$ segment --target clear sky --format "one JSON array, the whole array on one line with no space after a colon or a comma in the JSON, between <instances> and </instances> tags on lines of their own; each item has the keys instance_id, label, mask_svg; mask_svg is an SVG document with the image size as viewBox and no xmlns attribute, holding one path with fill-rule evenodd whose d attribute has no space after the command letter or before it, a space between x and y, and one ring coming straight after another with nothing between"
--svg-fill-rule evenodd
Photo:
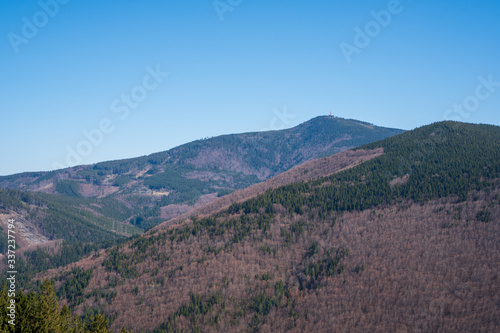
<instances>
[{"instance_id":1,"label":"clear sky","mask_svg":"<svg viewBox=\"0 0 500 333\"><path fill-rule=\"evenodd\" d=\"M66 166L140 156L164 150L197 139L225 134L291 127L333 110L334 115L367 121L382 126L410 129L445 119L500 125L500 1L496 0L372 0L368 1L242 0L119 0L98 1L56 0L27 1L3 0L0 4L0 175L29 171L49 170Z\"/></svg>"}]
</instances>

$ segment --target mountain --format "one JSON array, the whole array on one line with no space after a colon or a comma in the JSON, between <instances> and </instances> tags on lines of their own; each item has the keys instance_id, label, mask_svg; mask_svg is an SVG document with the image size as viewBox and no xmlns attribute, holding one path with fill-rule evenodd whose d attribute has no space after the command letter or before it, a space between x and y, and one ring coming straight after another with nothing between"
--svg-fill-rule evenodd
<instances>
[{"instance_id":1,"label":"mountain","mask_svg":"<svg viewBox=\"0 0 500 333\"><path fill-rule=\"evenodd\" d=\"M81 237L81 241L89 240L91 234L100 235L96 240L105 239L138 233L234 191L270 178L302 163L398 134L403 130L379 127L361 121L330 117L318 117L296 127L285 130L227 135L192 142L167 151L137 158L86 165L48 172L32 172L0 177L0 188L8 189L1 192L0 208L6 216L10 214L18 216L30 229L34 239L62 239L73 241ZM12 201L18 203L8 209L1 203ZM71 232L67 228L76 230Z\"/></svg>"},{"instance_id":2,"label":"mountain","mask_svg":"<svg viewBox=\"0 0 500 333\"><path fill-rule=\"evenodd\" d=\"M214 214L224 209L237 202L245 201L269 190L285 185L296 182L312 180L322 176L330 174L353 167L370 159L380 156L383 152L382 148L367 150L362 149L358 150L349 150L319 159L304 163L291 169L268 180L234 192L217 199L212 202L202 205L174 218L160 224L151 229L153 231L161 229L185 220L195 216L206 216Z\"/></svg>"},{"instance_id":3,"label":"mountain","mask_svg":"<svg viewBox=\"0 0 500 333\"><path fill-rule=\"evenodd\" d=\"M86 198L75 198L51 194L20 191L0 188L0 253L5 253L7 249L7 228L9 219L14 219L16 228L16 244L23 249L41 246L53 245L59 241L64 240L70 243L85 242L101 242L119 238L141 232L142 230L127 223L121 223L112 218L99 213L100 208L93 201Z\"/></svg>"},{"instance_id":4,"label":"mountain","mask_svg":"<svg viewBox=\"0 0 500 333\"><path fill-rule=\"evenodd\" d=\"M363 162L345 163L345 168L325 168L326 163L310 164L323 167L324 171L306 168L294 173L295 178L311 173L316 176L277 187L269 185L265 192L253 191L226 207L209 208L206 216L193 216L174 225L166 225L95 254L71 266L46 273L43 277L52 277L59 296L76 314L103 313L112 320L111 328L117 332L122 326L135 332L218 331L311 331L318 332L341 331L444 331L449 332L496 331L500 329L498 270L500 263L500 127L442 121L354 149L353 154L367 155Z\"/></svg>"}]
</instances>

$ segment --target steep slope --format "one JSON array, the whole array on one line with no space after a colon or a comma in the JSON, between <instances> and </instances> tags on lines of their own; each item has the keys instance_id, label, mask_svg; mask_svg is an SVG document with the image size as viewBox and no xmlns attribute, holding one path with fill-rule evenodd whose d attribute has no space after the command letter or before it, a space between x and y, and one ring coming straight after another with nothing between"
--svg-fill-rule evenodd
<instances>
[{"instance_id":1,"label":"steep slope","mask_svg":"<svg viewBox=\"0 0 500 333\"><path fill-rule=\"evenodd\" d=\"M247 200L272 189L292 183L302 181L307 181L326 176L355 166L366 161L380 156L383 152L382 148L367 150L350 150L319 159L304 163L291 169L268 180L237 191L217 199L214 201L193 209L188 212L160 224L149 231L155 231L183 221L194 216L199 216L203 217L217 213L235 203Z\"/></svg>"},{"instance_id":2,"label":"steep slope","mask_svg":"<svg viewBox=\"0 0 500 333\"><path fill-rule=\"evenodd\" d=\"M58 240L64 240L70 243L83 242L101 242L134 234L141 230L128 224L119 223L99 213L96 206L92 211L82 205L84 199L78 200L74 198L44 193L35 193L23 192L11 189L7 190L0 188L0 225L4 230L0 229L0 254L5 253L7 248L7 240L5 233L9 219L15 219L16 244L23 249L46 244ZM91 201L87 200L87 205L91 206Z\"/></svg>"},{"instance_id":3,"label":"steep slope","mask_svg":"<svg viewBox=\"0 0 500 333\"><path fill-rule=\"evenodd\" d=\"M102 311L113 319L112 327L117 330L123 326L139 331L166 332L185 330L214 332L251 330L274 331L410 331L498 331L500 324L498 269L500 262L500 127L444 122L433 124L361 148L383 149L385 153L359 165L323 178L290 184L264 193L246 201L232 204L228 209L204 218L193 218L181 225L141 236L66 268L63 274L56 272L58 293L77 311Z\"/></svg>"},{"instance_id":4,"label":"steep slope","mask_svg":"<svg viewBox=\"0 0 500 333\"><path fill-rule=\"evenodd\" d=\"M110 218L115 218L117 222L130 224L141 229L147 229L167 219L186 212L198 205L215 200L217 197L270 178L306 161L326 156L401 133L401 130L385 128L354 120L330 117L318 117L296 127L286 130L226 135L192 142L167 151L132 159L99 163L94 165L81 166L50 172L36 172L0 177L0 187L25 191L55 193L78 199L84 197L108 200L91 201L94 204L106 206L105 215ZM81 205L92 210L87 201L81 200ZM122 214L126 209L129 214ZM121 207L117 212L117 206Z\"/></svg>"}]
</instances>

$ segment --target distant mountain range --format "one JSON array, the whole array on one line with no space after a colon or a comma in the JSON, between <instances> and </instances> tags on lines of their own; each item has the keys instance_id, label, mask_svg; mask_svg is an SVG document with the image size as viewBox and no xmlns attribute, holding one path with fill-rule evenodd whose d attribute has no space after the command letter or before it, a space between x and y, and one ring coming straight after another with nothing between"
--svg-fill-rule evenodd
<instances>
[{"instance_id":1,"label":"distant mountain range","mask_svg":"<svg viewBox=\"0 0 500 333\"><path fill-rule=\"evenodd\" d=\"M49 172L30 172L0 177L0 212L3 217L15 216L25 231L25 245L37 245L51 240L62 239L72 242L79 241L100 241L141 232L166 220L173 218L234 191L268 179L290 169L299 164L402 133L399 129L384 128L360 121L333 117L317 117L296 127L284 130L227 135L191 142L167 151L141 157L80 166Z\"/></svg>"},{"instance_id":2,"label":"distant mountain range","mask_svg":"<svg viewBox=\"0 0 500 333\"><path fill-rule=\"evenodd\" d=\"M70 266L43 274L54 279L59 297L78 314L101 313L112 319L111 328L117 333L122 326L135 332L217 331L231 332L250 331L282 332L287 331L329 332L334 331L385 332L408 331L443 331L447 332L498 331L500 314L498 285L500 257L500 127L452 122L440 122L368 144L350 151L306 163L265 182L200 207L171 224L166 223L148 232L96 253ZM319 118L305 125L343 122L355 127L355 121ZM200 153L188 157L195 160Z\"/></svg>"}]
</instances>

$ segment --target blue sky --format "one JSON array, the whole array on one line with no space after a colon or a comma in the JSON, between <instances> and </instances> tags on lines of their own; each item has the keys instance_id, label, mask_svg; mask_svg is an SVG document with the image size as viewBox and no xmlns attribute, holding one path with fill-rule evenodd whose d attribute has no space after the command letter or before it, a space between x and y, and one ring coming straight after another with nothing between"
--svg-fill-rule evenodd
<instances>
[{"instance_id":1,"label":"blue sky","mask_svg":"<svg viewBox=\"0 0 500 333\"><path fill-rule=\"evenodd\" d=\"M30 1L3 0L0 4L0 109L1 115L0 140L0 175L29 171L50 170L59 167L139 156L165 150L196 139L224 134L291 127L332 110L335 115L363 120L383 126L410 129L445 119L500 125L500 1L429 0L353 1L297 1L224 0L102 1L52 0Z\"/></svg>"}]
</instances>

